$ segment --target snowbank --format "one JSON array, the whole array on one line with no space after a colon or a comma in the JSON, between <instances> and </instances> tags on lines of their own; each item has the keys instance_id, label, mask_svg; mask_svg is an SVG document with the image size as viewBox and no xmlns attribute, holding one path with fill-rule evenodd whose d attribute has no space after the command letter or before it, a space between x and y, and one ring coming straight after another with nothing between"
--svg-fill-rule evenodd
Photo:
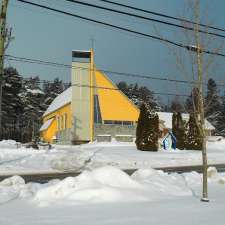
<instances>
[{"instance_id":1,"label":"snowbank","mask_svg":"<svg viewBox=\"0 0 225 225\"><path fill-rule=\"evenodd\" d=\"M183 196L187 196L198 195L193 190L194 186L201 184L201 175L194 172L181 175L182 174L169 174L152 169L142 169L137 171L131 176L129 176L122 171L116 168L110 166L106 166L92 171L86 171L76 177L68 177L61 181L57 180L53 180L46 184L29 183L25 184L24 180L20 176L15 176L0 182L0 203L4 203L10 201L20 198L27 198L32 200L33 204L41 206L50 206L57 203L72 204L74 205L79 204L104 203L115 202L145 202L158 201L164 199L170 199ZM224 185L225 177L221 177L215 170L215 168L210 168L209 173L210 178L209 182L219 185Z\"/></svg>"},{"instance_id":2,"label":"snowbank","mask_svg":"<svg viewBox=\"0 0 225 225\"><path fill-rule=\"evenodd\" d=\"M21 146L21 144L13 140L3 140L1 141L0 142L0 149L6 148L9 149L16 149Z\"/></svg>"}]
</instances>

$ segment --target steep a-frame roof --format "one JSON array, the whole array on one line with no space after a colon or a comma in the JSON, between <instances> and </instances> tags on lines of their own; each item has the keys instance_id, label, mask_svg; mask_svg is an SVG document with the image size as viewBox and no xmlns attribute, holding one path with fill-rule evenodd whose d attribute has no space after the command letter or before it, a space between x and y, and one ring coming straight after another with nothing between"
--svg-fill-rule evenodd
<instances>
[{"instance_id":1,"label":"steep a-frame roof","mask_svg":"<svg viewBox=\"0 0 225 225\"><path fill-rule=\"evenodd\" d=\"M139 110L121 91L117 90L111 90L113 89L117 89L117 86L104 74L100 71L96 69L94 79L95 83L94 86L102 88L96 88L96 92L95 92L98 96L99 104L101 115L102 120L109 120L130 121L137 121L139 114ZM53 112L57 110L67 104L71 103L72 97L72 86L62 93L55 98L46 111L43 115L44 116L48 115ZM108 88L110 89L103 89Z\"/></svg>"},{"instance_id":2,"label":"steep a-frame roof","mask_svg":"<svg viewBox=\"0 0 225 225\"><path fill-rule=\"evenodd\" d=\"M106 87L110 89L98 88L97 87L97 92L99 100L100 109L102 120L110 120L129 121L137 121L138 119L139 113L139 109L129 100L127 96L126 96L119 90L112 90L114 89L118 89L116 85L104 74L100 71L96 70L95 73L95 78L96 86L99 87Z\"/></svg>"},{"instance_id":3,"label":"steep a-frame roof","mask_svg":"<svg viewBox=\"0 0 225 225\"><path fill-rule=\"evenodd\" d=\"M43 115L43 117L57 110L65 105L69 103L71 103L72 93L72 87L70 87L56 97L53 101L49 106Z\"/></svg>"}]
</instances>

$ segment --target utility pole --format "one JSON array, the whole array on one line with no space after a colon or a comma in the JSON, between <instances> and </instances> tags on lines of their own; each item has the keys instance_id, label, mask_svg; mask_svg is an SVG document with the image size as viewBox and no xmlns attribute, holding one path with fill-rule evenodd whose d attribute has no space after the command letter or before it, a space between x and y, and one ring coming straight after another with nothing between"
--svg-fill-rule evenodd
<instances>
[{"instance_id":1,"label":"utility pole","mask_svg":"<svg viewBox=\"0 0 225 225\"><path fill-rule=\"evenodd\" d=\"M2 85L4 69L4 60L5 46L5 42L8 35L8 32L6 28L6 18L8 3L9 0L2 0L1 10L0 15L0 140L2 137Z\"/></svg>"},{"instance_id":2,"label":"utility pole","mask_svg":"<svg viewBox=\"0 0 225 225\"><path fill-rule=\"evenodd\" d=\"M195 14L196 19L195 34L196 43L197 61L197 66L198 80L197 85L199 90L198 97L198 104L195 117L197 123L199 128L202 144L202 163L203 183L202 196L201 201L205 202L209 202L208 195L208 191L207 170L207 157L206 144L205 123L204 109L203 88L203 81L202 60L202 49L200 41L199 32L199 24L200 20L199 15L200 11L199 4L199 0L196 1Z\"/></svg>"}]
</instances>

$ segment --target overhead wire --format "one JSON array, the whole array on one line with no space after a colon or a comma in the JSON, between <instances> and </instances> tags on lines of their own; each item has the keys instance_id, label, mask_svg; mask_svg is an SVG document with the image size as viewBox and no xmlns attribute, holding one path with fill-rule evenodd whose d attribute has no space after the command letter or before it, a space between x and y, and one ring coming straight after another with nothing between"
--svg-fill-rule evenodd
<instances>
[{"instance_id":1,"label":"overhead wire","mask_svg":"<svg viewBox=\"0 0 225 225\"><path fill-rule=\"evenodd\" d=\"M180 28L188 30L195 31L195 28L177 24L170 22L161 20L148 17L132 13L119 10L105 7L94 4L89 3L77 0L65 0L65 1L86 6L93 7L95 8L104 10L116 13L133 17L138 18L144 20L150 21L162 24L172 26L178 28ZM206 31L199 29L198 32L202 33L219 37L224 38L225 38L225 35L224 35L209 31Z\"/></svg>"},{"instance_id":2,"label":"overhead wire","mask_svg":"<svg viewBox=\"0 0 225 225\"><path fill-rule=\"evenodd\" d=\"M209 25L201 23L197 23L191 20L185 19L187 18L182 18L173 16L166 14L153 11L148 10L141 8L136 7L129 5L116 2L108 0L98 0L98 1L111 4L114 5L119 6L130 9L146 13L161 17L163 17L169 19L176 20L182 22L188 23L194 25L196 25L207 28L207 29L211 29L219 31L225 32L225 29Z\"/></svg>"},{"instance_id":3,"label":"overhead wire","mask_svg":"<svg viewBox=\"0 0 225 225\"><path fill-rule=\"evenodd\" d=\"M107 26L116 29L145 37L146 37L173 45L177 47L185 48L186 49L190 51L196 51L196 46L185 45L185 44L174 41L164 38L158 36L152 35L138 31L132 29L119 26L108 23L90 18L71 13L68 12L43 5L31 2L24 0L16 0L18 1L27 4L37 7L52 11L66 15L81 19L87 21L88 21L105 26ZM202 54L203 53L220 56L225 57L225 54L211 51L209 50L201 49Z\"/></svg>"},{"instance_id":4,"label":"overhead wire","mask_svg":"<svg viewBox=\"0 0 225 225\"><path fill-rule=\"evenodd\" d=\"M121 89L117 88L108 87L92 85L83 84L75 83L73 84L62 82L62 84L67 85L78 87L84 87L88 88L99 89L115 91L121 91ZM188 97L191 95L183 94L168 93L164 92L157 92L151 91L153 94L160 95L175 96ZM40 84L42 83L43 84L47 83L54 84L54 81L44 80L37 80L36 82ZM29 78L22 78L26 81L28 81L31 79Z\"/></svg>"},{"instance_id":5,"label":"overhead wire","mask_svg":"<svg viewBox=\"0 0 225 225\"><path fill-rule=\"evenodd\" d=\"M106 72L123 76L129 76L148 79L153 79L163 81L171 82L188 84L192 84L197 83L194 81L190 81L180 80L165 78L153 77L145 75L132 74L120 72L113 71L107 70L103 70L99 69L99 71ZM38 61L36 62L35 62L33 58L32 61L33 59L32 63L35 63L42 64L42 61L44 64L42 65L55 66L61 66L69 68L73 68L85 70L90 70L91 72L91 69L87 69L89 68L75 66L64 64L55 63L55 62L51 64L51 62L47 61L36 60ZM97 86L84 85L78 84L74 84L62 82L62 84L67 85L82 87L86 87L99 89L112 90L121 90L118 88L113 88ZM157 92L153 91L154 94L159 95L174 96L189 97L190 95L183 94L179 94L162 92ZM38 80L37 82L42 83L46 83L50 81L48 80ZM30 59L27 61L22 60L23 61L21 62L26 62L30 63ZM220 86L225 87L225 85L219 84L216 86ZM29 78L25 78L24 80L29 80ZM203 83L203 85L207 85L207 83ZM21 60L14 59L20 62ZM49 83L54 83L54 81L53 81ZM7 59L10 60L10 58ZM95 71L97 70L95 69L94 69Z\"/></svg>"},{"instance_id":6,"label":"overhead wire","mask_svg":"<svg viewBox=\"0 0 225 225\"><path fill-rule=\"evenodd\" d=\"M172 82L188 84L196 84L197 81L193 80L187 81L189 80L170 79L172 78L162 77L158 76L160 75L154 76L146 75L124 72L115 71L98 68L97 70L114 75L122 76L127 77L141 78L146 79L157 80L161 81ZM66 68L72 69L70 68L85 70L90 70L91 72L91 69L85 67L66 64L54 62L41 60L34 59L22 57L20 57L9 55L5 55L6 59L10 61L15 61L27 63L32 63L44 65L49 66L59 67ZM225 87L225 85L222 85L218 84L218 86L222 86ZM203 85L207 85L207 83L203 83Z\"/></svg>"}]
</instances>

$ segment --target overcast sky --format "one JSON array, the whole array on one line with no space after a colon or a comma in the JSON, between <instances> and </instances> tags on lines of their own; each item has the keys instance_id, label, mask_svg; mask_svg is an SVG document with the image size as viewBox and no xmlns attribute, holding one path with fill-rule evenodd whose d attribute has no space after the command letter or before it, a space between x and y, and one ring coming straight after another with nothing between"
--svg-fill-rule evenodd
<instances>
[{"instance_id":1,"label":"overcast sky","mask_svg":"<svg viewBox=\"0 0 225 225\"><path fill-rule=\"evenodd\" d=\"M6 53L16 56L31 58L69 64L71 64L71 52L73 49L86 50L91 48L91 39L94 38L95 60L96 66L101 69L154 76L183 79L192 79L192 77L186 77L178 71L172 52L177 49L171 50L167 45L151 39L144 38L127 33L107 28L103 26L85 22L81 20L30 6L22 4L15 0L10 0L8 14L8 25L12 27L14 39ZM91 8L83 7L61 0L31 0L34 2L47 5L56 8L92 18L133 29L154 35L162 35L169 39L180 41L179 34L180 30L166 26L144 21ZM187 13L184 0L116 0L119 2L130 5L175 16L183 16ZM17 68L20 74L27 77L37 75L42 79L53 80L56 76L67 82L70 81L70 69L49 67L40 65L10 62L6 61L6 65L11 65ZM206 0L202 0L201 10L204 11L201 16L203 23L210 23L216 26L225 28L225 0L220 0L212 1ZM176 85L171 85L171 83L152 80L136 79L130 79L108 74L111 79L116 82L123 80L130 82L130 83L137 82L141 85L145 85L155 92L186 93L190 92L188 86ZM216 61L212 75L210 71L209 76L213 76L217 81L224 81L225 58L220 59L216 57ZM215 38L212 42L219 43L224 39ZM104 5L97 0L87 1L88 2ZM113 6L105 4L109 7Z\"/></svg>"}]
</instances>

